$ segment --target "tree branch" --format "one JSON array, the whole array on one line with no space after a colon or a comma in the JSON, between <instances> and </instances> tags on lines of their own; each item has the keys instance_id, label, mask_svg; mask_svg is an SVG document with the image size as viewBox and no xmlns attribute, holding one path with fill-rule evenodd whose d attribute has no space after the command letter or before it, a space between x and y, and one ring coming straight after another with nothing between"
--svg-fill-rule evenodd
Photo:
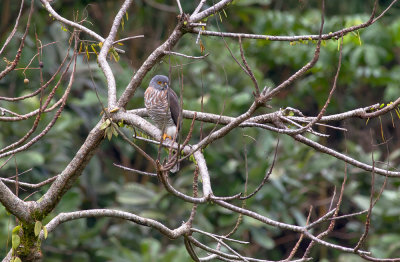
<instances>
[{"instance_id":1,"label":"tree branch","mask_svg":"<svg viewBox=\"0 0 400 262\"><path fill-rule=\"evenodd\" d=\"M115 17L109 34L107 38L103 42L102 48L98 56L98 61L99 65L105 76L107 81L108 93L108 110L112 111L116 106L117 99L116 90L116 85L115 78L106 58L109 51L112 46L119 28L123 16L127 11L133 0L126 0L122 6Z\"/></svg>"}]
</instances>

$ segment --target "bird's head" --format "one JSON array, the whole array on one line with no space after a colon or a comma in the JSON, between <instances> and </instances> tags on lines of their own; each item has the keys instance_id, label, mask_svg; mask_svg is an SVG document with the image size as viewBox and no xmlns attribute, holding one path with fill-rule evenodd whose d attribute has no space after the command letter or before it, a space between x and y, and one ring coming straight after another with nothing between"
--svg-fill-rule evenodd
<instances>
[{"instance_id":1,"label":"bird's head","mask_svg":"<svg viewBox=\"0 0 400 262\"><path fill-rule=\"evenodd\" d=\"M169 81L168 77L167 77L163 75L155 75L151 80L149 85L159 90L163 90L169 87L168 86Z\"/></svg>"}]
</instances>

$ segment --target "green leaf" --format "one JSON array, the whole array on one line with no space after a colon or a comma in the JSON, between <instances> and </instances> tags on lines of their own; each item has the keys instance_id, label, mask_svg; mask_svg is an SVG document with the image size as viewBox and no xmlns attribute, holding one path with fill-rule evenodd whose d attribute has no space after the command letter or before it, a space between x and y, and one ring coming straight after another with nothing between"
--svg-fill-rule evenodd
<instances>
[{"instance_id":1,"label":"green leaf","mask_svg":"<svg viewBox=\"0 0 400 262\"><path fill-rule=\"evenodd\" d=\"M15 234L13 234L12 237L12 248L14 249L18 248L18 247L20 243L20 239L19 235Z\"/></svg>"},{"instance_id":2,"label":"green leaf","mask_svg":"<svg viewBox=\"0 0 400 262\"><path fill-rule=\"evenodd\" d=\"M114 125L112 126L111 127L113 135L117 137L118 135L118 133L116 128Z\"/></svg>"},{"instance_id":3,"label":"green leaf","mask_svg":"<svg viewBox=\"0 0 400 262\"><path fill-rule=\"evenodd\" d=\"M42 226L42 225L41 221L36 221L35 224L34 230L35 236L38 236L40 233Z\"/></svg>"},{"instance_id":4,"label":"green leaf","mask_svg":"<svg viewBox=\"0 0 400 262\"><path fill-rule=\"evenodd\" d=\"M111 129L113 128L107 128L106 130L106 134L109 141L111 140L113 134Z\"/></svg>"},{"instance_id":5,"label":"green leaf","mask_svg":"<svg viewBox=\"0 0 400 262\"><path fill-rule=\"evenodd\" d=\"M399 119L400 119L400 116L399 109L395 108L395 111Z\"/></svg>"},{"instance_id":6,"label":"green leaf","mask_svg":"<svg viewBox=\"0 0 400 262\"><path fill-rule=\"evenodd\" d=\"M98 57L98 54L95 48L95 44L93 44L92 43L91 48Z\"/></svg>"},{"instance_id":7,"label":"green leaf","mask_svg":"<svg viewBox=\"0 0 400 262\"><path fill-rule=\"evenodd\" d=\"M218 14L221 22L223 22L222 17L219 11Z\"/></svg>"},{"instance_id":8,"label":"green leaf","mask_svg":"<svg viewBox=\"0 0 400 262\"><path fill-rule=\"evenodd\" d=\"M88 50L88 46L86 44L85 47L87 57L88 61L90 57Z\"/></svg>"},{"instance_id":9,"label":"green leaf","mask_svg":"<svg viewBox=\"0 0 400 262\"><path fill-rule=\"evenodd\" d=\"M113 47L112 49L110 49L111 54L115 61L118 62L120 58L118 54Z\"/></svg>"},{"instance_id":10,"label":"green leaf","mask_svg":"<svg viewBox=\"0 0 400 262\"><path fill-rule=\"evenodd\" d=\"M362 44L362 42L360 34L358 30L357 29L357 33L360 47Z\"/></svg>"},{"instance_id":11,"label":"green leaf","mask_svg":"<svg viewBox=\"0 0 400 262\"><path fill-rule=\"evenodd\" d=\"M15 227L14 228L12 231L13 236L14 235L19 233L19 231L21 228L21 226L19 225Z\"/></svg>"},{"instance_id":12,"label":"green leaf","mask_svg":"<svg viewBox=\"0 0 400 262\"><path fill-rule=\"evenodd\" d=\"M101 124L100 129L101 130L106 129L110 124L111 123L109 119L107 119Z\"/></svg>"},{"instance_id":13,"label":"green leaf","mask_svg":"<svg viewBox=\"0 0 400 262\"><path fill-rule=\"evenodd\" d=\"M47 239L48 233L48 231L46 227L44 226L43 225L44 239Z\"/></svg>"},{"instance_id":14,"label":"green leaf","mask_svg":"<svg viewBox=\"0 0 400 262\"><path fill-rule=\"evenodd\" d=\"M22 262L20 258L19 257L15 257L13 260L13 262Z\"/></svg>"}]
</instances>

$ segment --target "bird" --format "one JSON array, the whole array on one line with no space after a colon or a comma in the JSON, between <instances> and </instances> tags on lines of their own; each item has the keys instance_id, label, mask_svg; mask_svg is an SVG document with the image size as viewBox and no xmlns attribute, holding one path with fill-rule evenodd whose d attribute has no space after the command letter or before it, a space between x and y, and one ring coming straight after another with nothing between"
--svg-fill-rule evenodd
<instances>
[{"instance_id":1,"label":"bird","mask_svg":"<svg viewBox=\"0 0 400 262\"><path fill-rule=\"evenodd\" d=\"M144 94L144 101L148 114L150 118L159 129L164 132L163 135L163 141L167 138L173 140L173 138L178 139L178 133L182 125L182 120L180 103L177 95L169 85L169 77L162 75L155 75L151 80L147 89ZM172 167L171 172L174 172L173 169Z\"/></svg>"}]
</instances>

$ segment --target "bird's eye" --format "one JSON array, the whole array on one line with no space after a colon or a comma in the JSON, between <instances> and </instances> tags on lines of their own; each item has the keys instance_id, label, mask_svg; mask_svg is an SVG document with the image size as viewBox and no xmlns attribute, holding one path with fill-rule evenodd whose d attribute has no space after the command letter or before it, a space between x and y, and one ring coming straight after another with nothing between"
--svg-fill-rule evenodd
<instances>
[{"instance_id":1,"label":"bird's eye","mask_svg":"<svg viewBox=\"0 0 400 262\"><path fill-rule=\"evenodd\" d=\"M160 85L163 83L160 81L156 82Z\"/></svg>"}]
</instances>

